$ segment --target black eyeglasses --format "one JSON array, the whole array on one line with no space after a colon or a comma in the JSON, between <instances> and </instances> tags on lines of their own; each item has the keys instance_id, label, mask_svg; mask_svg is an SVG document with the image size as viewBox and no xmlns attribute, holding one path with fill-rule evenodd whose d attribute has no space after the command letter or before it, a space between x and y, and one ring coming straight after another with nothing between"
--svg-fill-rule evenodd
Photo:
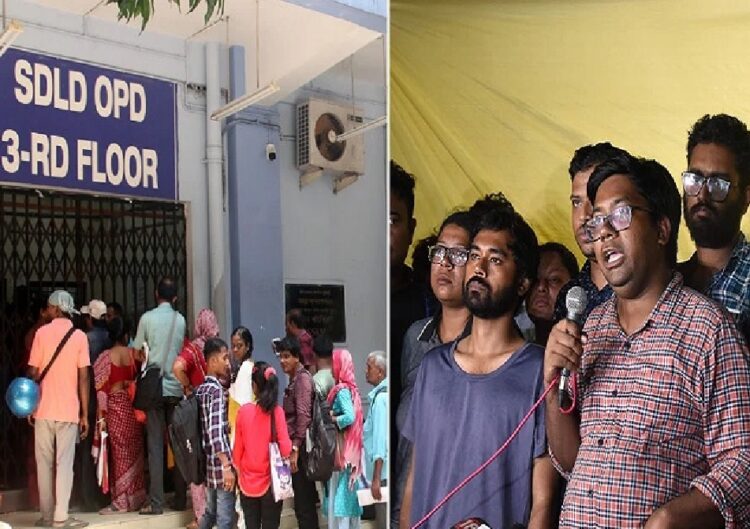
<instances>
[{"instance_id":1,"label":"black eyeglasses","mask_svg":"<svg viewBox=\"0 0 750 529\"><path fill-rule=\"evenodd\" d=\"M638 210L651 213L651 210L644 208L627 204L616 206L608 215L596 214L584 224L584 231L590 242L595 242L601 238L603 229L608 225L613 229L618 232L622 231L630 227L632 220L632 210Z\"/></svg>"},{"instance_id":2,"label":"black eyeglasses","mask_svg":"<svg viewBox=\"0 0 750 529\"><path fill-rule=\"evenodd\" d=\"M467 262L469 253L467 249L459 247L448 247L441 245L433 245L428 248L428 257L431 263L436 264L441 264L447 258L452 265L458 267L465 266Z\"/></svg>"},{"instance_id":3,"label":"black eyeglasses","mask_svg":"<svg viewBox=\"0 0 750 529\"><path fill-rule=\"evenodd\" d=\"M718 202L724 201L728 194L732 185L730 181L716 176L712 176L706 177L698 173L690 171L686 171L682 173L683 188L686 195L691 196L697 196L701 191L704 185L706 185L711 200Z\"/></svg>"}]
</instances>

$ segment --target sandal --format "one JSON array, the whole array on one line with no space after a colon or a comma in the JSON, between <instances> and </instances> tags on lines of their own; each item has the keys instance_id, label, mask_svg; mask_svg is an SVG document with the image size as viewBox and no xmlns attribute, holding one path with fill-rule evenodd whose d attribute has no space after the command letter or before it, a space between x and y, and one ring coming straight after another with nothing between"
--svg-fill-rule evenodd
<instances>
[{"instance_id":1,"label":"sandal","mask_svg":"<svg viewBox=\"0 0 750 529\"><path fill-rule=\"evenodd\" d=\"M70 517L63 522L54 521L51 527L58 528L81 528L85 527L89 525L89 523L81 520L76 519L72 517Z\"/></svg>"},{"instance_id":2,"label":"sandal","mask_svg":"<svg viewBox=\"0 0 750 529\"><path fill-rule=\"evenodd\" d=\"M116 509L111 505L110 505L100 510L99 509L99 514L102 515L109 515L124 514L128 512L127 510L120 510Z\"/></svg>"},{"instance_id":3,"label":"sandal","mask_svg":"<svg viewBox=\"0 0 750 529\"><path fill-rule=\"evenodd\" d=\"M54 520L41 518L34 522L34 526L37 527L52 527L53 525L53 521Z\"/></svg>"}]
</instances>

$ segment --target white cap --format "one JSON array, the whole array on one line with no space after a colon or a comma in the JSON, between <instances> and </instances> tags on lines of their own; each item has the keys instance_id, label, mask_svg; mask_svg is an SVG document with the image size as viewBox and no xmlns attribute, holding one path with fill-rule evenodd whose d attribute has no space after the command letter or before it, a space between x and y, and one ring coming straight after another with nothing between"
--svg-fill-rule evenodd
<instances>
[{"instance_id":1,"label":"white cap","mask_svg":"<svg viewBox=\"0 0 750 529\"><path fill-rule=\"evenodd\" d=\"M94 299L89 302L89 304L81 307L80 311L82 314L86 314L90 315L93 319L101 319L105 316L107 311L107 307L105 303L100 300Z\"/></svg>"}]
</instances>

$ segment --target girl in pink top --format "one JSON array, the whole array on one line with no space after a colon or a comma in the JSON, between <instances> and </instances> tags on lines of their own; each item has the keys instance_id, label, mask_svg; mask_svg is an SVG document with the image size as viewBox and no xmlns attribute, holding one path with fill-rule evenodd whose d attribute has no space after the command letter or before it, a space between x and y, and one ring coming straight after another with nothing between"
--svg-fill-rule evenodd
<instances>
[{"instance_id":1,"label":"girl in pink top","mask_svg":"<svg viewBox=\"0 0 750 529\"><path fill-rule=\"evenodd\" d=\"M241 407L237 418L233 458L239 477L240 500L244 513L246 529L278 529L282 508L282 502L275 502L271 482L269 450L271 439L271 419L275 421L277 440L282 457L290 457L292 447L283 410L277 403L278 397L278 380L275 369L265 362L260 361L254 365L251 378L256 403L245 404Z\"/></svg>"}]
</instances>

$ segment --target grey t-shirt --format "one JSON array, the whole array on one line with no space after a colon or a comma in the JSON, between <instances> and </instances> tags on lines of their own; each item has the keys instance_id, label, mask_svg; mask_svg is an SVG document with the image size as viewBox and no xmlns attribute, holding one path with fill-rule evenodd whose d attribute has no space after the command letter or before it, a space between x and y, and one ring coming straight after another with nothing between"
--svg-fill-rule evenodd
<instances>
[{"instance_id":1,"label":"grey t-shirt","mask_svg":"<svg viewBox=\"0 0 750 529\"><path fill-rule=\"evenodd\" d=\"M543 392L543 348L527 343L513 354L501 367L491 373L483 375L468 374L459 367L454 358L455 342L437 347L425 355L418 374L408 418L403 433L415 445L415 469L412 501L411 524L416 523L450 491L489 458L508 438ZM527 524L531 505L531 481L533 460L547 453L543 402L517 436L494 462L446 503L423 527L445 529L470 517L480 517L494 529L510 529L515 523Z\"/></svg>"}]
</instances>

